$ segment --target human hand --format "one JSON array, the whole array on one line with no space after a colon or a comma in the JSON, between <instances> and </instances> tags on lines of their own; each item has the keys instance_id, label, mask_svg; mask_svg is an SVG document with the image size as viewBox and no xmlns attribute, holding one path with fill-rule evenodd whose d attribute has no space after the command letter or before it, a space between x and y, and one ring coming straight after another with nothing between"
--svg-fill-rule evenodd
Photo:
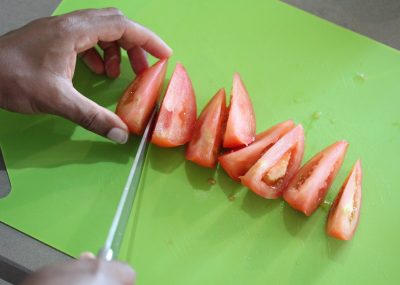
<instances>
[{"instance_id":1,"label":"human hand","mask_svg":"<svg viewBox=\"0 0 400 285\"><path fill-rule=\"evenodd\" d=\"M114 8L94 10L83 10L59 16L45 18L34 21L19 29L8 33L0 37L0 107L11 111L29 114L45 113L59 115L72 121L91 131L120 143L125 143L128 138L128 128L122 120L112 112L98 105L81 94L72 85L77 56L81 57L91 70L98 74L106 73L107 77L116 78L120 72L120 47L126 50L133 70L138 73L147 67L146 51L158 58L166 58L170 56L172 51L158 36L144 27L124 17L120 11ZM98 44L104 51L104 60L94 48Z\"/></svg>"},{"instance_id":2,"label":"human hand","mask_svg":"<svg viewBox=\"0 0 400 285\"><path fill-rule=\"evenodd\" d=\"M126 264L115 261L110 262L97 259L95 259L93 255L89 255L86 253L80 259L56 265L46 267L34 273L21 283L21 285L129 285L134 284L135 278L135 272Z\"/></svg>"}]
</instances>

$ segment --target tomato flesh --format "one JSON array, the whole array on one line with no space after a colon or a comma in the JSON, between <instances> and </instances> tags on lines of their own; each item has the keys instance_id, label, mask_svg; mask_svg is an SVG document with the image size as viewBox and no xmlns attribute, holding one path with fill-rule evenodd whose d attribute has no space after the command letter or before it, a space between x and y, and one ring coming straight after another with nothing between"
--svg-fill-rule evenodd
<instances>
[{"instance_id":1,"label":"tomato flesh","mask_svg":"<svg viewBox=\"0 0 400 285\"><path fill-rule=\"evenodd\" d=\"M192 139L189 143L186 152L186 159L194 162L202 166L212 168L216 167L219 152L221 147L223 126L225 122L226 114L226 97L224 89L220 89L205 107L199 117L196 123Z\"/></svg>"},{"instance_id":2,"label":"tomato flesh","mask_svg":"<svg viewBox=\"0 0 400 285\"><path fill-rule=\"evenodd\" d=\"M164 147L172 147L186 144L191 140L193 133L197 115L195 94L192 85L192 83L184 67L178 63L175 69L168 86L163 100L152 137L152 143Z\"/></svg>"},{"instance_id":3,"label":"tomato flesh","mask_svg":"<svg viewBox=\"0 0 400 285\"><path fill-rule=\"evenodd\" d=\"M288 153L284 154L279 162L269 170L263 178L263 181L267 184L271 186L273 186L281 182L287 171L289 164L289 163L291 156L291 152L286 152Z\"/></svg>"},{"instance_id":4,"label":"tomato flesh","mask_svg":"<svg viewBox=\"0 0 400 285\"><path fill-rule=\"evenodd\" d=\"M326 148L309 160L299 171L293 178L285 190L283 194L284 199L295 209L300 211L309 216L316 210L323 201L328 191L342 164L349 144L345 141L339 141Z\"/></svg>"},{"instance_id":5,"label":"tomato flesh","mask_svg":"<svg viewBox=\"0 0 400 285\"><path fill-rule=\"evenodd\" d=\"M239 177L244 175L257 161L267 149L268 149L285 134L293 128L294 128L294 123L290 120L283 122L278 124L263 132L256 136L256 140L248 146L235 151L231 152L221 155L218 159L222 167L231 178L235 180L240 181Z\"/></svg>"},{"instance_id":6,"label":"tomato flesh","mask_svg":"<svg viewBox=\"0 0 400 285\"><path fill-rule=\"evenodd\" d=\"M138 75L125 91L118 103L116 110L116 114L125 122L128 127L130 132L139 135L143 134L146 125L161 93L166 73L168 59L164 59L159 61L155 64Z\"/></svg>"},{"instance_id":7,"label":"tomato flesh","mask_svg":"<svg viewBox=\"0 0 400 285\"><path fill-rule=\"evenodd\" d=\"M345 240L351 240L357 228L359 221L361 204L362 194L362 172L360 159L355 164L349 175L342 186L330 210L328 217L326 231L327 229L327 234L338 239Z\"/></svg>"},{"instance_id":8,"label":"tomato flesh","mask_svg":"<svg viewBox=\"0 0 400 285\"><path fill-rule=\"evenodd\" d=\"M272 147L268 149L256 163L248 170L244 176L240 177L242 184L244 185L257 194L265 198L271 199L275 199L281 196L284 188L300 167L303 156L304 148L304 134L302 125L298 125L277 141Z\"/></svg>"},{"instance_id":9,"label":"tomato flesh","mask_svg":"<svg viewBox=\"0 0 400 285\"><path fill-rule=\"evenodd\" d=\"M237 148L249 145L255 138L256 126L254 110L249 96L239 74L235 72L234 76L228 118L225 132L223 140L223 148Z\"/></svg>"}]
</instances>

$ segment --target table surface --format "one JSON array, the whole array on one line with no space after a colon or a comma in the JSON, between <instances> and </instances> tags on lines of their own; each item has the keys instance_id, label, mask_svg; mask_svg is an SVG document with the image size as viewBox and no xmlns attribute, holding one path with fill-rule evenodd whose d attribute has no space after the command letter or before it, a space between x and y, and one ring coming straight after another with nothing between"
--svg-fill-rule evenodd
<instances>
[{"instance_id":1,"label":"table surface","mask_svg":"<svg viewBox=\"0 0 400 285\"><path fill-rule=\"evenodd\" d=\"M374 5L375 1L367 1L355 0L349 1L339 0L300 0L287 0L287 2L341 25L392 46L396 48L400 48L400 33L397 28L400 26L400 18L395 17L400 10L400 3L395 0L383 0ZM16 28L33 19L50 15L60 1L56 0L37 0L33 1L13 0L1 0L0 5L0 35L8 31L8 30ZM2 233L0 230L0 237Z\"/></svg>"},{"instance_id":2,"label":"table surface","mask_svg":"<svg viewBox=\"0 0 400 285\"><path fill-rule=\"evenodd\" d=\"M338 24L349 29L379 41L395 48L400 49L400 16L400 1L396 0L382 0L378 1L372 0L285 0L283 1ZM50 15L61 1L59 0L0 0L0 35L12 29L17 28L33 19Z\"/></svg>"}]
</instances>

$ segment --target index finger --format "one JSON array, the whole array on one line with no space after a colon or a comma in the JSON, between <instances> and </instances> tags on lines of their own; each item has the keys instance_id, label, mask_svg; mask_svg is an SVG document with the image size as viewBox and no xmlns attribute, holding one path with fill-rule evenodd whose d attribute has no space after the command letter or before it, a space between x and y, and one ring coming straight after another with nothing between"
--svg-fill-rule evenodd
<instances>
[{"instance_id":1,"label":"index finger","mask_svg":"<svg viewBox=\"0 0 400 285\"><path fill-rule=\"evenodd\" d=\"M78 54L96 45L99 41L110 42L117 41L122 48L129 50L136 47L140 47L157 58L166 58L172 55L172 49L158 36L150 30L120 14L108 15L101 13L96 14L91 11L90 16L86 13L72 14L68 15L71 17L77 18L75 22L79 23L79 25L72 25L72 28L78 29L72 33L75 37L75 48Z\"/></svg>"}]
</instances>

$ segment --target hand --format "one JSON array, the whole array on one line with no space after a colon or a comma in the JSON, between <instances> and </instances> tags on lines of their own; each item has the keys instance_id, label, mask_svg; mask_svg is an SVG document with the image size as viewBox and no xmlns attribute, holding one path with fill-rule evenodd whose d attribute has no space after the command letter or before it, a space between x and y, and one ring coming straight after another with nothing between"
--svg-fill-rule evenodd
<instances>
[{"instance_id":1,"label":"hand","mask_svg":"<svg viewBox=\"0 0 400 285\"><path fill-rule=\"evenodd\" d=\"M135 273L128 265L115 261L109 262L96 259L92 256L85 255L80 259L53 266L46 267L34 273L21 283L21 285L129 285L134 284L135 278Z\"/></svg>"},{"instance_id":2,"label":"hand","mask_svg":"<svg viewBox=\"0 0 400 285\"><path fill-rule=\"evenodd\" d=\"M96 10L82 10L60 16L45 18L34 21L19 29L8 33L0 37L0 107L11 111L30 114L43 113L55 114L66 118L93 132L120 143L125 143L128 138L128 129L124 122L112 112L98 105L81 94L72 86L72 82L78 54L94 73L101 74L106 73L109 77L114 78L118 76L120 71L120 46L127 51L132 68L138 73L147 67L146 51L158 58L166 58L170 56L172 51L159 37L144 27L124 17L119 10L111 8ZM97 43L104 51L104 60L94 48Z\"/></svg>"}]
</instances>

